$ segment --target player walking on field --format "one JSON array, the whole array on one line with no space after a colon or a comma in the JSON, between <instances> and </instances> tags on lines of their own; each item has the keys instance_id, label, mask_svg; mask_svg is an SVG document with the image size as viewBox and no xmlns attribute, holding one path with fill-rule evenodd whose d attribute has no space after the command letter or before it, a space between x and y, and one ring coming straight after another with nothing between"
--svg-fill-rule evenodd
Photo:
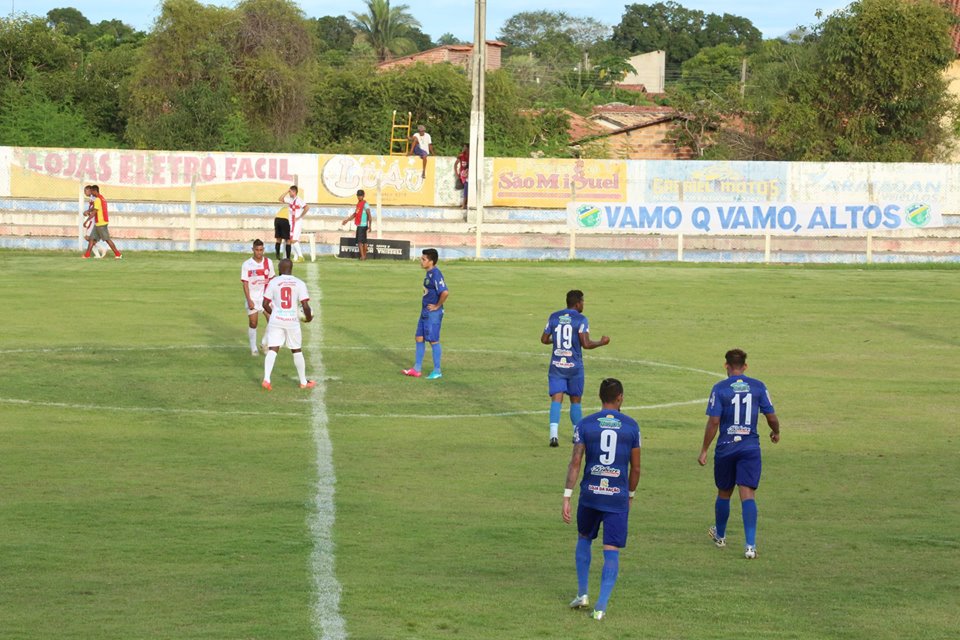
<instances>
[{"instance_id":1,"label":"player walking on field","mask_svg":"<svg viewBox=\"0 0 960 640\"><path fill-rule=\"evenodd\" d=\"M761 476L761 452L757 427L759 414L763 414L771 431L769 437L774 444L780 441L780 425L765 384L759 380L745 376L747 354L740 349L732 349L725 354L725 367L728 377L714 386L711 392L706 413L708 417L698 462L703 467L706 463L709 447L719 431L714 458L714 479L718 491L715 503L715 525L708 528L708 533L718 548L725 548L725 534L730 511L730 501L735 484L739 488L745 537L745 557L750 560L757 556L756 537L758 510L754 496Z\"/></svg>"},{"instance_id":2,"label":"player walking on field","mask_svg":"<svg viewBox=\"0 0 960 640\"><path fill-rule=\"evenodd\" d=\"M599 594L592 617L597 620L605 618L608 601L618 577L620 549L626 546L629 513L639 481L641 437L637 422L619 410L623 402L623 386L617 379L609 378L601 381L599 394L603 409L579 421L574 430L572 456L569 465L563 497L562 516L565 523L571 523L571 498L581 465L585 461L580 488L577 515L578 538L575 553L575 561L578 583L577 597L569 604L571 608L589 607L588 585L592 542L603 528L603 563Z\"/></svg>"},{"instance_id":3,"label":"player walking on field","mask_svg":"<svg viewBox=\"0 0 960 640\"><path fill-rule=\"evenodd\" d=\"M94 221L94 226L90 233L86 252L83 254L83 258L90 258L93 247L100 240L105 241L114 253L115 259L121 259L122 255L110 237L108 226L109 220L108 205L106 200L100 192L98 185L90 185L90 189L93 197Z\"/></svg>"},{"instance_id":4,"label":"player walking on field","mask_svg":"<svg viewBox=\"0 0 960 640\"><path fill-rule=\"evenodd\" d=\"M431 248L423 250L420 260L421 266L426 272L423 283L422 308L415 335L415 363L413 368L401 371L404 375L420 378L425 351L425 340L431 344L433 363L433 370L426 378L430 380L442 378L441 363L442 350L439 340L444 311L443 306L449 294L443 275L437 267L438 253L436 249Z\"/></svg>"},{"instance_id":5,"label":"player walking on field","mask_svg":"<svg viewBox=\"0 0 960 640\"><path fill-rule=\"evenodd\" d=\"M287 251L287 257L291 259L291 248L292 250L292 260L298 262L304 261L302 250L299 242L302 231L302 218L309 212L309 207L299 195L297 185L292 185L285 196L280 200L288 205L290 229L290 242Z\"/></svg>"},{"instance_id":6,"label":"player walking on field","mask_svg":"<svg viewBox=\"0 0 960 640\"><path fill-rule=\"evenodd\" d=\"M582 349L592 349L609 344L610 338L603 335L599 341L594 341L589 338L589 322L582 313L584 306L584 293L579 290L570 290L566 296L567 308L555 312L550 315L541 337L541 343L552 345L552 353L548 373L548 392L551 398L549 415L550 447L559 447L558 433L563 394L570 396L570 418L573 425L577 425L582 416L581 400L584 387L584 373Z\"/></svg>"},{"instance_id":7,"label":"player walking on field","mask_svg":"<svg viewBox=\"0 0 960 640\"><path fill-rule=\"evenodd\" d=\"M257 331L259 315L262 311L269 324L270 317L263 307L263 298L269 280L275 275L269 260L264 254L265 249L264 244L260 239L255 239L252 248L253 255L244 262L241 268L241 282L244 293L248 319L248 335L251 354L258 355L257 340ZM266 328L265 330L262 344L266 344Z\"/></svg>"},{"instance_id":8,"label":"player walking on field","mask_svg":"<svg viewBox=\"0 0 960 640\"><path fill-rule=\"evenodd\" d=\"M306 322L311 322L313 318L312 310L309 305L309 294L304 282L292 275L292 262L288 259L283 259L278 264L279 275L271 280L264 294L263 305L265 311L270 317L267 328L267 340L268 350L265 360L262 388L272 390L271 375L280 347L285 344L291 350L301 389L316 387L315 381L306 379L305 368L305 361L302 351L302 336L299 318L299 308L303 310Z\"/></svg>"}]
</instances>

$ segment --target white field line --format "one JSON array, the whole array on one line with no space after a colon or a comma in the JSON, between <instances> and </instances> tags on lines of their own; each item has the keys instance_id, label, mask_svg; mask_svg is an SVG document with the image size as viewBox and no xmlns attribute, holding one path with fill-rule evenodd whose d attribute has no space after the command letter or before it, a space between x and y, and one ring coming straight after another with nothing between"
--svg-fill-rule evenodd
<instances>
[{"instance_id":1,"label":"white field line","mask_svg":"<svg viewBox=\"0 0 960 640\"><path fill-rule=\"evenodd\" d=\"M310 561L315 593L312 615L315 637L321 640L342 640L347 637L345 622L340 613L341 586L335 574L335 552L333 538L335 518L334 496L335 482L332 449L328 428L329 421L325 403L326 377L322 356L323 342L323 330L321 312L322 293L320 288L319 267L311 262L308 266L308 284L314 316L313 321L309 325L308 355L311 372L317 383L311 394L312 406L311 428L316 450L316 492L314 500L314 511L307 518L314 546Z\"/></svg>"},{"instance_id":2,"label":"white field line","mask_svg":"<svg viewBox=\"0 0 960 640\"><path fill-rule=\"evenodd\" d=\"M259 411L225 411L198 409L183 409L163 407L131 407L40 401L0 397L0 404L7 404L59 408L74 410L110 411L121 412L148 413L181 414L227 416L233 415L238 416L263 416L302 417L304 413L279 413Z\"/></svg>"},{"instance_id":3,"label":"white field line","mask_svg":"<svg viewBox=\"0 0 960 640\"><path fill-rule=\"evenodd\" d=\"M349 413L331 414L337 418L410 418L427 420L432 419L439 419L443 420L500 417L507 417L533 415L547 415L550 410L523 410L521 411L513 411L477 414L384 414L362 413ZM625 406L620 409L624 411L643 410L649 410L685 406L696 404L703 404L707 403L707 398L684 401L651 405Z\"/></svg>"}]
</instances>

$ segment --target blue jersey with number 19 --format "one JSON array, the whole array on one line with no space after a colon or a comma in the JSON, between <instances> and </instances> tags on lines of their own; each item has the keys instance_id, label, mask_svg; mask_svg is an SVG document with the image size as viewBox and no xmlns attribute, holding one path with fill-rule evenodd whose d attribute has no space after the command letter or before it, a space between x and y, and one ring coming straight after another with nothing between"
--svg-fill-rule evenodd
<instances>
[{"instance_id":1,"label":"blue jersey with number 19","mask_svg":"<svg viewBox=\"0 0 960 640\"><path fill-rule=\"evenodd\" d=\"M715 456L723 456L737 451L760 448L759 437L757 429L759 414L771 414L775 411L765 384L759 380L741 375L727 377L728 378L714 385L708 403L706 415L720 418L719 432L715 452Z\"/></svg>"},{"instance_id":2,"label":"blue jersey with number 19","mask_svg":"<svg viewBox=\"0 0 960 640\"><path fill-rule=\"evenodd\" d=\"M589 333L589 320L575 309L568 308L552 313L549 318L543 332L552 336L553 348L549 370L550 374L568 378L577 375L582 371L583 365L580 334L585 332Z\"/></svg>"},{"instance_id":3,"label":"blue jersey with number 19","mask_svg":"<svg viewBox=\"0 0 960 640\"><path fill-rule=\"evenodd\" d=\"M629 510L629 471L632 449L641 447L641 437L638 423L630 417L616 410L603 410L583 418L574 429L573 445L581 444L585 446L583 477L580 486L580 505L607 512L625 512Z\"/></svg>"}]
</instances>

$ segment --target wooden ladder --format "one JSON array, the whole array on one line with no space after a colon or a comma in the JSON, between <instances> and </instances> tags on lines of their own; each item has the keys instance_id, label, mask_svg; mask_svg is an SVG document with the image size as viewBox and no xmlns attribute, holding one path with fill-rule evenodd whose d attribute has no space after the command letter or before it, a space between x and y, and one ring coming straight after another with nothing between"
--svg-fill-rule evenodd
<instances>
[{"instance_id":1,"label":"wooden ladder","mask_svg":"<svg viewBox=\"0 0 960 640\"><path fill-rule=\"evenodd\" d=\"M392 122L390 138L390 155L395 156L408 155L410 142L412 116L411 112L406 113L407 117L405 123L402 119L402 113L400 122L397 121L397 111L394 110L392 116Z\"/></svg>"}]
</instances>

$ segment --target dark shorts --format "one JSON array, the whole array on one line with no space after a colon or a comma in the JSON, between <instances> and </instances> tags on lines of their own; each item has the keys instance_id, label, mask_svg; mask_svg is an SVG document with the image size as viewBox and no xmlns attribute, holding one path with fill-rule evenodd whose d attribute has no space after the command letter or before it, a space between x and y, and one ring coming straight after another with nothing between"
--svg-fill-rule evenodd
<instances>
[{"instance_id":1,"label":"dark shorts","mask_svg":"<svg viewBox=\"0 0 960 640\"><path fill-rule=\"evenodd\" d=\"M715 456L714 463L714 475L717 488L723 490L731 490L736 485L747 487L754 489L758 487L761 475L761 451L758 447L748 449L721 456Z\"/></svg>"},{"instance_id":2,"label":"dark shorts","mask_svg":"<svg viewBox=\"0 0 960 640\"><path fill-rule=\"evenodd\" d=\"M627 540L628 520L629 512L613 512L601 511L588 507L578 505L577 516L578 533L583 537L593 540L597 538L601 524L603 525L603 544L620 548L625 548Z\"/></svg>"},{"instance_id":3,"label":"dark shorts","mask_svg":"<svg viewBox=\"0 0 960 640\"><path fill-rule=\"evenodd\" d=\"M582 368L579 374L569 378L548 373L548 394L551 396L558 393L564 393L573 397L582 397L584 386L584 374Z\"/></svg>"},{"instance_id":4,"label":"dark shorts","mask_svg":"<svg viewBox=\"0 0 960 640\"><path fill-rule=\"evenodd\" d=\"M368 227L366 226L356 227L356 242L359 244L365 244L367 241L367 237Z\"/></svg>"},{"instance_id":5,"label":"dark shorts","mask_svg":"<svg viewBox=\"0 0 960 640\"><path fill-rule=\"evenodd\" d=\"M413 154L423 158L427 157L429 155L428 151L418 146L413 146Z\"/></svg>"},{"instance_id":6,"label":"dark shorts","mask_svg":"<svg viewBox=\"0 0 960 640\"><path fill-rule=\"evenodd\" d=\"M91 240L96 241L106 241L110 239L110 235L108 229L108 225L102 225L100 226L95 226L92 228L89 236Z\"/></svg>"},{"instance_id":7,"label":"dark shorts","mask_svg":"<svg viewBox=\"0 0 960 640\"><path fill-rule=\"evenodd\" d=\"M416 332L415 337L422 337L428 343L439 342L441 326L443 317L443 308L436 311L431 311L423 310L419 319Z\"/></svg>"},{"instance_id":8,"label":"dark shorts","mask_svg":"<svg viewBox=\"0 0 960 640\"><path fill-rule=\"evenodd\" d=\"M274 223L275 234L274 237L285 240L290 240L290 221L287 219L279 218L275 218Z\"/></svg>"}]
</instances>

